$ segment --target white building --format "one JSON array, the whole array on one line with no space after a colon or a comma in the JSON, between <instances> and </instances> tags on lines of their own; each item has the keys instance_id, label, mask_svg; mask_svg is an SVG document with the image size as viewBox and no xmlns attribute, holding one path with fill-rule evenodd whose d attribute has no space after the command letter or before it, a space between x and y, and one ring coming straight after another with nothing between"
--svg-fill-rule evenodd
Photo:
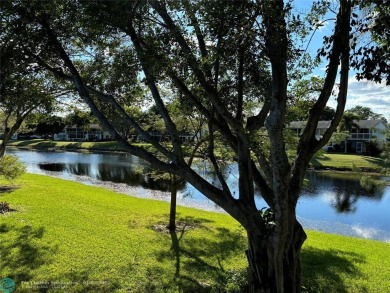
<instances>
[{"instance_id":1,"label":"white building","mask_svg":"<svg viewBox=\"0 0 390 293\"><path fill-rule=\"evenodd\" d=\"M53 139L57 141L95 141L110 140L111 136L108 131L103 130L101 126L97 124L92 124L87 127L77 127L76 125L66 126L62 132L54 135Z\"/></svg>"},{"instance_id":2,"label":"white building","mask_svg":"<svg viewBox=\"0 0 390 293\"><path fill-rule=\"evenodd\" d=\"M387 124L384 120L355 120L354 123L357 127L353 127L350 132L350 135L347 137L345 142L342 142L343 146L343 150L346 152L359 153L365 153L365 146L367 142L374 141L381 143L386 142L387 138L386 134ZM331 121L319 121L317 126L316 135L317 139L320 139L327 129L329 128ZM290 123L290 129L294 130L299 136L307 121L294 121Z\"/></svg>"}]
</instances>

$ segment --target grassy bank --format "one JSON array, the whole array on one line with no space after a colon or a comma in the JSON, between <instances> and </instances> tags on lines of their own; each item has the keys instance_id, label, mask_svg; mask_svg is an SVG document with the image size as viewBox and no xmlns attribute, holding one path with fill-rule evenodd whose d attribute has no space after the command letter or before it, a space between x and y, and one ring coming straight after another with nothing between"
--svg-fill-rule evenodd
<instances>
[{"instance_id":1,"label":"grassy bank","mask_svg":"<svg viewBox=\"0 0 390 293\"><path fill-rule=\"evenodd\" d=\"M38 175L26 174L18 183L19 189L1 193L0 200L9 202L17 211L0 216L0 278L10 277L16 281L18 292L38 292L40 286L43 293L48 287L50 292L210 292L213 287L231 287L238 282L240 275L231 271L238 271L246 266L245 250L246 242L242 228L232 219L226 215L179 207L178 216L181 227L175 235L168 234L164 228L168 215L168 204L164 202L135 198L98 188ZM308 231L308 238L303 250L303 285L311 292L390 292L389 244Z\"/></svg>"},{"instance_id":2,"label":"grassy bank","mask_svg":"<svg viewBox=\"0 0 390 293\"><path fill-rule=\"evenodd\" d=\"M122 149L116 141L89 142L62 141L58 141L39 139L32 139L30 140L17 140L9 142L9 146L19 147L20 148L43 149L53 149L51 148L70 150L88 150L111 151L122 151Z\"/></svg>"},{"instance_id":3,"label":"grassy bank","mask_svg":"<svg viewBox=\"0 0 390 293\"><path fill-rule=\"evenodd\" d=\"M311 162L312 166L317 169L329 169L343 171L351 171L354 165L363 171L373 172L377 172L386 167L390 167L385 165L383 159L361 155L353 154L337 154L325 153L321 155L314 157Z\"/></svg>"},{"instance_id":4,"label":"grassy bank","mask_svg":"<svg viewBox=\"0 0 390 293\"><path fill-rule=\"evenodd\" d=\"M348 171L352 170L352 165L354 164L363 171L372 172L379 172L384 166L385 168L384 162L381 158L377 158L354 154L338 154L324 153L313 158L311 162L313 168L323 170L329 169L343 171ZM33 139L31 140L21 140L11 141L8 145L20 148L41 149L53 149L76 150L101 151L123 151L116 141L92 142L55 141L39 139ZM139 143L136 145L152 148L149 144L143 144Z\"/></svg>"}]
</instances>

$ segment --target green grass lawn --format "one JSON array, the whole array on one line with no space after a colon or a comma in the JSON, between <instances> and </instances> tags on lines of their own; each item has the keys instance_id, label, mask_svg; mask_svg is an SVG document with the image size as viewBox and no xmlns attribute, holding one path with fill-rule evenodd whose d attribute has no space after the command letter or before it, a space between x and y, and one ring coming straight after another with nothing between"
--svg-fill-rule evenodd
<instances>
[{"instance_id":1,"label":"green grass lawn","mask_svg":"<svg viewBox=\"0 0 390 293\"><path fill-rule=\"evenodd\" d=\"M12 191L2 190L0 201L8 201L16 211L0 215L0 278L10 277L16 281L18 292L211 292L218 284L235 283L237 275L229 272L243 270L246 266L245 248L246 242L243 231L239 224L227 215L182 207L178 207L178 216L181 227L176 234L171 235L164 230L169 208L166 202L135 198L98 188L39 175L25 174L17 184L18 188ZM308 239L303 249L303 283L308 292L390 292L390 244L308 231Z\"/></svg>"},{"instance_id":2,"label":"green grass lawn","mask_svg":"<svg viewBox=\"0 0 390 293\"><path fill-rule=\"evenodd\" d=\"M337 170L352 170L353 164L364 171L378 171L385 167L383 159L361 155L353 154L338 154L324 153L324 154L316 156L312 159L311 164L315 167L324 169L325 168L329 168Z\"/></svg>"},{"instance_id":3,"label":"green grass lawn","mask_svg":"<svg viewBox=\"0 0 390 293\"><path fill-rule=\"evenodd\" d=\"M78 141L58 141L39 139L30 139L28 140L15 140L9 142L8 146L21 148L34 149L61 149L65 150L96 151L125 151L125 149L119 145L119 143L115 141L100 141L96 142ZM137 142L132 145L143 147L149 151L153 152L153 146L149 143Z\"/></svg>"},{"instance_id":4,"label":"green grass lawn","mask_svg":"<svg viewBox=\"0 0 390 293\"><path fill-rule=\"evenodd\" d=\"M49 148L70 149L101 150L121 151L121 148L116 141L89 142L62 141L58 141L39 139L32 139L28 140L20 140L10 141L8 145L10 146L30 148Z\"/></svg>"}]
</instances>

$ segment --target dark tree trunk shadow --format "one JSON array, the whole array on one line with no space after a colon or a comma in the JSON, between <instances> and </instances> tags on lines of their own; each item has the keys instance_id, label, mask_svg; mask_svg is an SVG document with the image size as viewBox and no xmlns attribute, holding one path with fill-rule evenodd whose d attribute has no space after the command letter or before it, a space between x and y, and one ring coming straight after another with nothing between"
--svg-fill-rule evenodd
<instances>
[{"instance_id":1,"label":"dark tree trunk shadow","mask_svg":"<svg viewBox=\"0 0 390 293\"><path fill-rule=\"evenodd\" d=\"M0 195L4 194L11 193L16 190L20 188L20 186L14 185L0 185Z\"/></svg>"},{"instance_id":2,"label":"dark tree trunk shadow","mask_svg":"<svg viewBox=\"0 0 390 293\"><path fill-rule=\"evenodd\" d=\"M181 292L210 292L213 285L209 283L206 279L215 279L219 286L226 281L226 277L229 272L225 270L223 263L239 253L245 254L246 242L242 234L242 230L221 228L211 229L207 224L211 220L191 217L178 218L176 229L170 231L165 225L161 224L150 227L155 231L166 235L169 233L170 248L162 250L157 255L157 260L163 262L167 260L172 262L173 273L173 281ZM189 232L198 229L206 230L215 236L208 238L199 238L194 234ZM205 279L198 279L192 276L199 275L199 271L206 276ZM218 289L216 292L223 292Z\"/></svg>"}]
</instances>

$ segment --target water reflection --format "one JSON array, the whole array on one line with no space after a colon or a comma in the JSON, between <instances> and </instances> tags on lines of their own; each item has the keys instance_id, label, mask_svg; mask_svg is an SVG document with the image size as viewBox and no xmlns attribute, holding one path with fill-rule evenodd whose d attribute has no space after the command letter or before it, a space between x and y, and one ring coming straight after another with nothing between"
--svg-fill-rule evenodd
<instances>
[{"instance_id":1,"label":"water reflection","mask_svg":"<svg viewBox=\"0 0 390 293\"><path fill-rule=\"evenodd\" d=\"M115 183L125 183L131 186L140 186L149 189L164 191L170 191L170 181L162 179L154 179L151 174L151 170L146 164L142 164L143 172L136 171L132 166L127 166L123 164L118 165L105 162L93 163L75 162L73 163L42 163L38 164L39 168L45 171L54 172L63 172L79 176L87 176L97 180L114 182ZM183 188L184 184L183 182L179 187L179 189ZM138 168L139 161L137 165Z\"/></svg>"},{"instance_id":2,"label":"water reflection","mask_svg":"<svg viewBox=\"0 0 390 293\"><path fill-rule=\"evenodd\" d=\"M379 187L373 190L368 190L362 187L361 187L358 176L352 174L321 172L308 172L306 177L309 181L308 186L304 188L302 196L318 196L318 194L326 192L331 193L333 199L330 203L337 213L353 213L357 211L359 198L360 199L381 201L384 194L384 187Z\"/></svg>"},{"instance_id":3,"label":"water reflection","mask_svg":"<svg viewBox=\"0 0 390 293\"><path fill-rule=\"evenodd\" d=\"M30 171L36 166L41 170L46 171L72 174L79 176L84 176L103 181L108 181L116 183L124 183L131 186L141 186L145 188L164 191L170 191L170 181L165 179L161 179L156 180L151 174L151 170L148 165L140 159L128 154L120 153L87 153L65 152L37 152L16 150L9 152L16 154L23 162L27 164ZM306 177L309 183L303 190L300 198L312 198L322 196L323 200L331 204L338 213L352 213L356 210L360 199L381 201L384 194L384 188L380 188L373 191L366 190L361 187L357 176L353 174L324 172L307 172ZM222 167L221 171L229 186L232 188L233 192L237 194L237 177L238 169L236 163ZM200 174L217 186L218 179L216 175L210 171L211 168L206 164L199 161L194 166ZM182 192L187 192L191 193L187 185L183 183L179 188Z\"/></svg>"},{"instance_id":4,"label":"water reflection","mask_svg":"<svg viewBox=\"0 0 390 293\"><path fill-rule=\"evenodd\" d=\"M359 197L355 195L350 194L344 191L338 191L340 192L336 192L335 201L332 205L336 210L339 213L352 213L356 212L357 207L356 205Z\"/></svg>"},{"instance_id":5,"label":"water reflection","mask_svg":"<svg viewBox=\"0 0 390 293\"><path fill-rule=\"evenodd\" d=\"M46 171L62 172L66 169L65 164L61 163L40 163L42 164L38 164L39 168Z\"/></svg>"}]
</instances>

